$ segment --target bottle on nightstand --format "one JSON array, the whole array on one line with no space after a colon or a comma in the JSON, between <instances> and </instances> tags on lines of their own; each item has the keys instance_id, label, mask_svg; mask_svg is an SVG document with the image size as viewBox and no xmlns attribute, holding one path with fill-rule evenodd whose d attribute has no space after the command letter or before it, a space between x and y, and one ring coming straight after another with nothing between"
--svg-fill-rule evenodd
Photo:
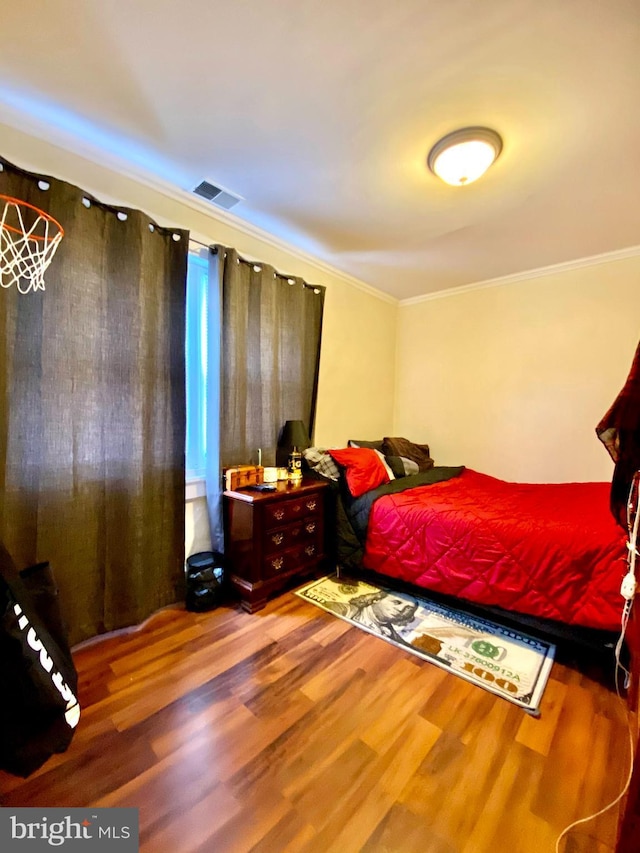
<instances>
[{"instance_id":1,"label":"bottle on nightstand","mask_svg":"<svg viewBox=\"0 0 640 853\"><path fill-rule=\"evenodd\" d=\"M297 447L294 446L288 458L288 480L290 485L299 485L302 481L302 455Z\"/></svg>"}]
</instances>

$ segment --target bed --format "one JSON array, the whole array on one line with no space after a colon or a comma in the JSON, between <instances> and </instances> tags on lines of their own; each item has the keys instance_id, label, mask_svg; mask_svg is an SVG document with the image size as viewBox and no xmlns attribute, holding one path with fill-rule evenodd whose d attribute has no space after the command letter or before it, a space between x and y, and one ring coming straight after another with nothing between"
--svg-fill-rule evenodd
<instances>
[{"instance_id":1,"label":"bed","mask_svg":"<svg viewBox=\"0 0 640 853\"><path fill-rule=\"evenodd\" d=\"M626 537L609 512L609 483L522 484L509 482L463 467L446 467L424 464L422 472L386 477L370 489L371 478L353 486L354 449L326 451L336 464L332 482L335 499L333 528L335 559L341 571L352 574L366 570L401 584L453 598L466 603L569 628L613 632L619 629L622 607L620 584L626 569ZM382 455L380 450L360 448L360 453Z\"/></svg>"}]
</instances>

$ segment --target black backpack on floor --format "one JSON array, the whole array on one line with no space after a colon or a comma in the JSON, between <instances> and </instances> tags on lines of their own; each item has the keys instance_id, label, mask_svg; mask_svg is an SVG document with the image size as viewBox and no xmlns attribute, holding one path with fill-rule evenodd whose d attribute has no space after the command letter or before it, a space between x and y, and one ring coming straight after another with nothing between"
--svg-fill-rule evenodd
<instances>
[{"instance_id":1,"label":"black backpack on floor","mask_svg":"<svg viewBox=\"0 0 640 853\"><path fill-rule=\"evenodd\" d=\"M200 612L212 609L220 604L223 596L223 584L224 578L223 555L217 552L204 551L194 554L187 558L186 575L186 596L185 605L189 611Z\"/></svg>"}]
</instances>

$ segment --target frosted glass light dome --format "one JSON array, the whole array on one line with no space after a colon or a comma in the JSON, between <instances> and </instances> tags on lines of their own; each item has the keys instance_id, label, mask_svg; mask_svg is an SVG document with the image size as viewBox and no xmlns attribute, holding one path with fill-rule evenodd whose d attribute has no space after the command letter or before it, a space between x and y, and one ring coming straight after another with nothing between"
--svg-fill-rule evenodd
<instances>
[{"instance_id":1,"label":"frosted glass light dome","mask_svg":"<svg viewBox=\"0 0 640 853\"><path fill-rule=\"evenodd\" d=\"M482 176L498 157L502 149L502 140L496 132L488 128L472 127L455 131L439 140L430 151L427 162L431 171L447 183L454 186L465 186Z\"/></svg>"}]
</instances>

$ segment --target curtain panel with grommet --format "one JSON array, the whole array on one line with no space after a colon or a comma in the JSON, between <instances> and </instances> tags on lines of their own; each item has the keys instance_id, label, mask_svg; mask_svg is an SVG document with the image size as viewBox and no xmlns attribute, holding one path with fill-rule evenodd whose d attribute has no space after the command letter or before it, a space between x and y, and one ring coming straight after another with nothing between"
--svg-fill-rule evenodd
<instances>
[{"instance_id":1,"label":"curtain panel with grommet","mask_svg":"<svg viewBox=\"0 0 640 853\"><path fill-rule=\"evenodd\" d=\"M219 543L220 517L220 468L240 464L257 464L260 449L262 465L273 466L279 434L287 420L302 420L312 436L316 409L325 288L307 283L300 277L283 274L267 264L245 259L234 249L217 245L211 247L211 273L209 279L214 290L212 305L218 304L221 334L218 371L209 374L220 381L219 464L216 471L210 467L207 487L213 539Z\"/></svg>"},{"instance_id":2,"label":"curtain panel with grommet","mask_svg":"<svg viewBox=\"0 0 640 853\"><path fill-rule=\"evenodd\" d=\"M14 285L0 288L0 539L19 568L49 560L58 584L61 608L72 644L110 630L138 624L157 609L181 599L184 585L185 301L188 232L160 227L141 211L109 206L63 180L28 173L1 159L0 194L22 200L52 215L64 228L64 236L44 276L45 289L21 294Z\"/></svg>"}]
</instances>

